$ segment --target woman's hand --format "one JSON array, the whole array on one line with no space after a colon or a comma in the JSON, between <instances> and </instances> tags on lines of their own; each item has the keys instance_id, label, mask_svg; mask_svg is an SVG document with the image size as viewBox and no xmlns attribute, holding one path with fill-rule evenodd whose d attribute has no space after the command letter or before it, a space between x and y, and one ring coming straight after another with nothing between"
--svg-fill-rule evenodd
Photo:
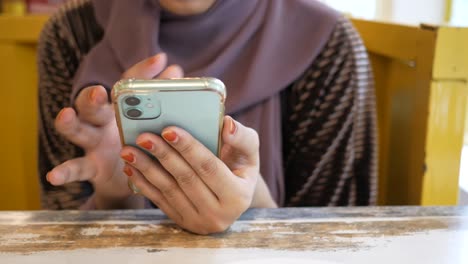
<instances>
[{"instance_id":1,"label":"woman's hand","mask_svg":"<svg viewBox=\"0 0 468 264\"><path fill-rule=\"evenodd\" d=\"M142 207L142 199L130 199L132 194L127 185L128 181L127 177L122 173L123 163L119 157L121 146L113 108L108 101L108 95L103 86L92 86L82 90L76 100L75 108L64 108L58 115L55 121L56 130L74 144L84 149L85 153L84 157L73 159L60 164L47 174L47 180L55 186L77 181L90 181L94 188L94 207L104 208ZM123 74L122 78L133 78L150 79L158 75L159 78L172 78L183 77L182 70L177 66L166 67L167 59L165 54L158 54L135 65Z\"/></svg>"},{"instance_id":2,"label":"woman's hand","mask_svg":"<svg viewBox=\"0 0 468 264\"><path fill-rule=\"evenodd\" d=\"M207 234L225 231L248 207L276 207L259 173L259 141L257 133L253 130L242 125L229 117L225 117L222 134L223 144L220 159L184 130L177 127L169 127L164 130L161 137L150 133L144 133L138 137L137 144L146 150L160 162L157 162L139 149L129 146L122 148L121 157L128 163L123 169L134 185L139 189L141 194L147 197L180 226L190 231L200 234Z\"/></svg>"}]
</instances>

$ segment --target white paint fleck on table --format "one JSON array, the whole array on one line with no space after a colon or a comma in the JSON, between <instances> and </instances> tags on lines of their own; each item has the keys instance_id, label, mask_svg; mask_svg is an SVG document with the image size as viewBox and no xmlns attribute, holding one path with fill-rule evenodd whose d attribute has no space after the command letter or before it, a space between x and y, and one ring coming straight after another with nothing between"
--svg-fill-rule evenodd
<instances>
[{"instance_id":1,"label":"white paint fleck on table","mask_svg":"<svg viewBox=\"0 0 468 264\"><path fill-rule=\"evenodd\" d=\"M247 263L307 263L311 264L342 263L412 263L433 263L468 264L468 207L363 207L359 208L283 209L257 209L248 211L225 233L208 236L195 235L180 229L157 210L101 211L86 212L72 211L0 212L0 263L98 263L102 262L115 263L228 263L236 264Z\"/></svg>"}]
</instances>

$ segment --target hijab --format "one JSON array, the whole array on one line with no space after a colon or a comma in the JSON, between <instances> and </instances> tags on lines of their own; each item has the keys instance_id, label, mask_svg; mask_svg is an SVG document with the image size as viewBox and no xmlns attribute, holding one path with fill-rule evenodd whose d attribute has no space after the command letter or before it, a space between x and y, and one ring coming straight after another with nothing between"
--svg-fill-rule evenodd
<instances>
[{"instance_id":1,"label":"hijab","mask_svg":"<svg viewBox=\"0 0 468 264\"><path fill-rule=\"evenodd\" d=\"M337 22L339 16L337 12L314 0L217 0L213 6L202 14L187 16L176 15L163 9L157 0L92 0L97 21L104 30L103 38L90 50L81 63L75 76L72 94L72 102L81 89L90 85L99 84L109 89L120 77L124 71L136 63L159 52L167 53L169 64L178 64L183 68L186 77L214 77L224 81L227 90L226 113L258 132L260 140L260 171L273 197L280 206L284 204L285 188L282 159L282 128L280 92L288 87L305 72L326 44Z\"/></svg>"}]
</instances>

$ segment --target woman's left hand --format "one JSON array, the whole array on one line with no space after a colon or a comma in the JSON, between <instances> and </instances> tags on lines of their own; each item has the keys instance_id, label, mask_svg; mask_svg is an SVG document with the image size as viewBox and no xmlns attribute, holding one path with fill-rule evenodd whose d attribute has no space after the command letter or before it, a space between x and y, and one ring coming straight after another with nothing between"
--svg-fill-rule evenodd
<instances>
[{"instance_id":1,"label":"woman's left hand","mask_svg":"<svg viewBox=\"0 0 468 264\"><path fill-rule=\"evenodd\" d=\"M140 193L149 199L181 227L192 232L200 234L207 234L225 231L237 218L251 206L260 207L276 207L259 173L259 143L258 134L252 129L246 127L235 121L230 117L225 117L222 134L223 142L220 159L187 132L177 127L169 127L164 130L161 137L150 133L143 133L137 140L137 144L152 154L160 162L157 162L142 151L129 145L122 149L121 156L126 162L124 172L129 176L129 180L138 188Z\"/></svg>"}]
</instances>

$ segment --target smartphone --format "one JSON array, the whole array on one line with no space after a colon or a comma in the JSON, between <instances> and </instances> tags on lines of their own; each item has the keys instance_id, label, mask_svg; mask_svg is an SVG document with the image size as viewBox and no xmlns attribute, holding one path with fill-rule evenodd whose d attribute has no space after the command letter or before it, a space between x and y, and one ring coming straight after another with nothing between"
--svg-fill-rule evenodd
<instances>
[{"instance_id":1,"label":"smartphone","mask_svg":"<svg viewBox=\"0 0 468 264\"><path fill-rule=\"evenodd\" d=\"M176 126L184 129L216 155L219 156L224 113L224 105L226 98L226 91L225 86L220 80L213 78L180 78L176 79L159 79L149 80L127 79L118 81L113 87L112 96L119 131L122 144L136 146L136 137L145 132L161 135L163 129L169 126Z\"/></svg>"}]
</instances>

